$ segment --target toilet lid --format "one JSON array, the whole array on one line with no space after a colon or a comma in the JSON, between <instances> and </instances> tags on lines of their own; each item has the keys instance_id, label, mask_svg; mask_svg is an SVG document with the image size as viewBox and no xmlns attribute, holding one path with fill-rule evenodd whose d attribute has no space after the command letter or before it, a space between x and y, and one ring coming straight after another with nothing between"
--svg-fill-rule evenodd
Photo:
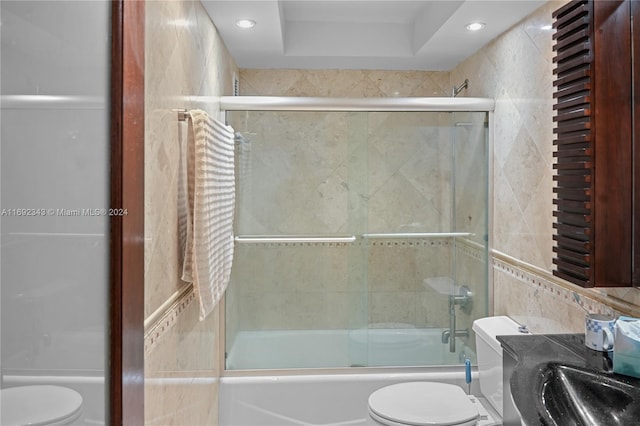
<instances>
[{"instance_id":1,"label":"toilet lid","mask_svg":"<svg viewBox=\"0 0 640 426\"><path fill-rule=\"evenodd\" d=\"M74 390L60 386L41 385L37 386L23 386L7 388L0 390L1 402L0 424L4 426L31 425L46 425L59 424L72 420L80 415L82 408L82 396Z\"/></svg>"},{"instance_id":2,"label":"toilet lid","mask_svg":"<svg viewBox=\"0 0 640 426\"><path fill-rule=\"evenodd\" d=\"M369 396L369 411L378 416L377 420L388 420L391 425L399 424L414 426L421 426L474 425L479 417L479 413L476 407L460 387L454 385L431 382L408 382L388 386L377 390Z\"/></svg>"}]
</instances>

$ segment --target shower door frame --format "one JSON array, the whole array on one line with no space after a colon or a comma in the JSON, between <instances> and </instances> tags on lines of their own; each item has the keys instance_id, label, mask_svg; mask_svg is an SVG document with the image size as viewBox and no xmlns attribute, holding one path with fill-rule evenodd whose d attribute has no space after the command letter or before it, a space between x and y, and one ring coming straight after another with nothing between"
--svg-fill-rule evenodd
<instances>
[{"instance_id":1,"label":"shower door frame","mask_svg":"<svg viewBox=\"0 0 640 426\"><path fill-rule=\"evenodd\" d=\"M491 284L493 280L493 269L489 264L492 256L493 214L493 158L494 118L495 100L490 98L470 97L415 97L393 98L350 98L304 97L250 96L221 96L219 102L221 111L293 111L390 112L440 112L444 113L463 112L483 112L487 114L488 125L486 137L487 173L487 239L486 250L487 286L486 311L488 315L493 315L494 290ZM220 327L219 348L221 352L219 358L219 370L224 377L296 375L303 371L305 375L340 374L351 373L355 374L370 371L382 372L387 371L397 371L398 367L371 367L280 369L227 370L225 363L226 319L225 298L223 297L219 314ZM449 367L429 366L434 371L447 371ZM422 367L407 367L412 371Z\"/></svg>"}]
</instances>

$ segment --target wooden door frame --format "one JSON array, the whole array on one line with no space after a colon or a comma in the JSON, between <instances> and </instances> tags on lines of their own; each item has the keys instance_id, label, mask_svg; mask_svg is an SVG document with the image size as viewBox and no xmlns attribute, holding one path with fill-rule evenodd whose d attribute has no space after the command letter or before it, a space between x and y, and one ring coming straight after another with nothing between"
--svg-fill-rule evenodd
<instances>
[{"instance_id":1,"label":"wooden door frame","mask_svg":"<svg viewBox=\"0 0 640 426\"><path fill-rule=\"evenodd\" d=\"M111 183L110 208L122 210L123 215L115 215L110 218L110 313L108 404L108 425L144 425L144 61L144 42L145 4L143 0L112 0L111 31L112 48L111 61L111 110L110 114L111 142L111 156L110 161Z\"/></svg>"}]
</instances>

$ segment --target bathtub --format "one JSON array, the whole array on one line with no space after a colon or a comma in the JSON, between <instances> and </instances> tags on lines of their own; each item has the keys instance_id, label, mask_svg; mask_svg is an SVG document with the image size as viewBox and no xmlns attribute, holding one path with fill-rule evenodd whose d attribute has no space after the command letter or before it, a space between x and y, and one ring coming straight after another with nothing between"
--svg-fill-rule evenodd
<instances>
[{"instance_id":1,"label":"bathtub","mask_svg":"<svg viewBox=\"0 0 640 426\"><path fill-rule=\"evenodd\" d=\"M449 365L463 364L466 357L475 362L475 353L458 338L456 344L456 353L449 352L449 345L441 343L442 328L410 328L406 327L345 330L305 330L239 331L227 353L226 370L312 368L330 368L353 367Z\"/></svg>"},{"instance_id":2,"label":"bathtub","mask_svg":"<svg viewBox=\"0 0 640 426\"><path fill-rule=\"evenodd\" d=\"M355 425L380 426L369 417L367 401L370 394L377 389L391 384L412 381L430 381L455 384L467 389L462 365L446 367L414 368L397 368L395 372L384 371L376 372L374 367L371 372L354 374L330 374L222 377L220 383L220 401L219 422L220 426L350 426ZM474 368L471 392L479 396L477 373Z\"/></svg>"},{"instance_id":3,"label":"bathtub","mask_svg":"<svg viewBox=\"0 0 640 426\"><path fill-rule=\"evenodd\" d=\"M378 426L368 415L367 400L369 395L378 388L396 383L420 380L456 384L466 389L463 362L465 356L475 361L475 353L458 339L456 353L449 353L449 345L441 342L442 329L387 328L385 329L239 332L228 354L225 375L220 382L220 426L345 426L355 425ZM472 393L478 395L477 374L474 367ZM366 366L374 368L342 368Z\"/></svg>"}]
</instances>

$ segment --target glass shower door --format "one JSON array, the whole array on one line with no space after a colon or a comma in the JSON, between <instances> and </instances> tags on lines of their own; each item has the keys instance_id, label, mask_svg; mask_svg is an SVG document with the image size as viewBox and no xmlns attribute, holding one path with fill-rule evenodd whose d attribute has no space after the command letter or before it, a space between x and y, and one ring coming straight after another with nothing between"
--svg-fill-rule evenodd
<instances>
[{"instance_id":1,"label":"glass shower door","mask_svg":"<svg viewBox=\"0 0 640 426\"><path fill-rule=\"evenodd\" d=\"M485 113L413 112L371 112L369 116L368 141L368 229L365 240L368 250L369 347L368 366L443 365L458 364L466 357L475 360L471 320L486 315L487 274L486 263L486 222L487 202ZM476 298L474 308L462 310L455 306L455 330L451 331L452 317L449 303L451 295L457 295L462 286L471 288Z\"/></svg>"},{"instance_id":2,"label":"glass shower door","mask_svg":"<svg viewBox=\"0 0 640 426\"><path fill-rule=\"evenodd\" d=\"M226 333L227 369L259 369L445 365L460 364L465 357L474 359L472 320L487 315L487 138L484 113L418 112L229 111L227 120L236 130L237 180L236 249L232 278L226 297ZM456 306L454 330L449 301L464 286L474 293L474 304L468 311Z\"/></svg>"},{"instance_id":3,"label":"glass shower door","mask_svg":"<svg viewBox=\"0 0 640 426\"><path fill-rule=\"evenodd\" d=\"M349 329L366 328L366 269L362 267L362 246L357 242L363 221L362 196L366 191L359 187L366 182L361 171L366 155L366 113L340 112L245 111L228 113L228 121L238 132L236 140L237 175L236 250L231 281L226 300L226 329L227 369L346 367L362 363L361 347L349 340Z\"/></svg>"}]
</instances>

